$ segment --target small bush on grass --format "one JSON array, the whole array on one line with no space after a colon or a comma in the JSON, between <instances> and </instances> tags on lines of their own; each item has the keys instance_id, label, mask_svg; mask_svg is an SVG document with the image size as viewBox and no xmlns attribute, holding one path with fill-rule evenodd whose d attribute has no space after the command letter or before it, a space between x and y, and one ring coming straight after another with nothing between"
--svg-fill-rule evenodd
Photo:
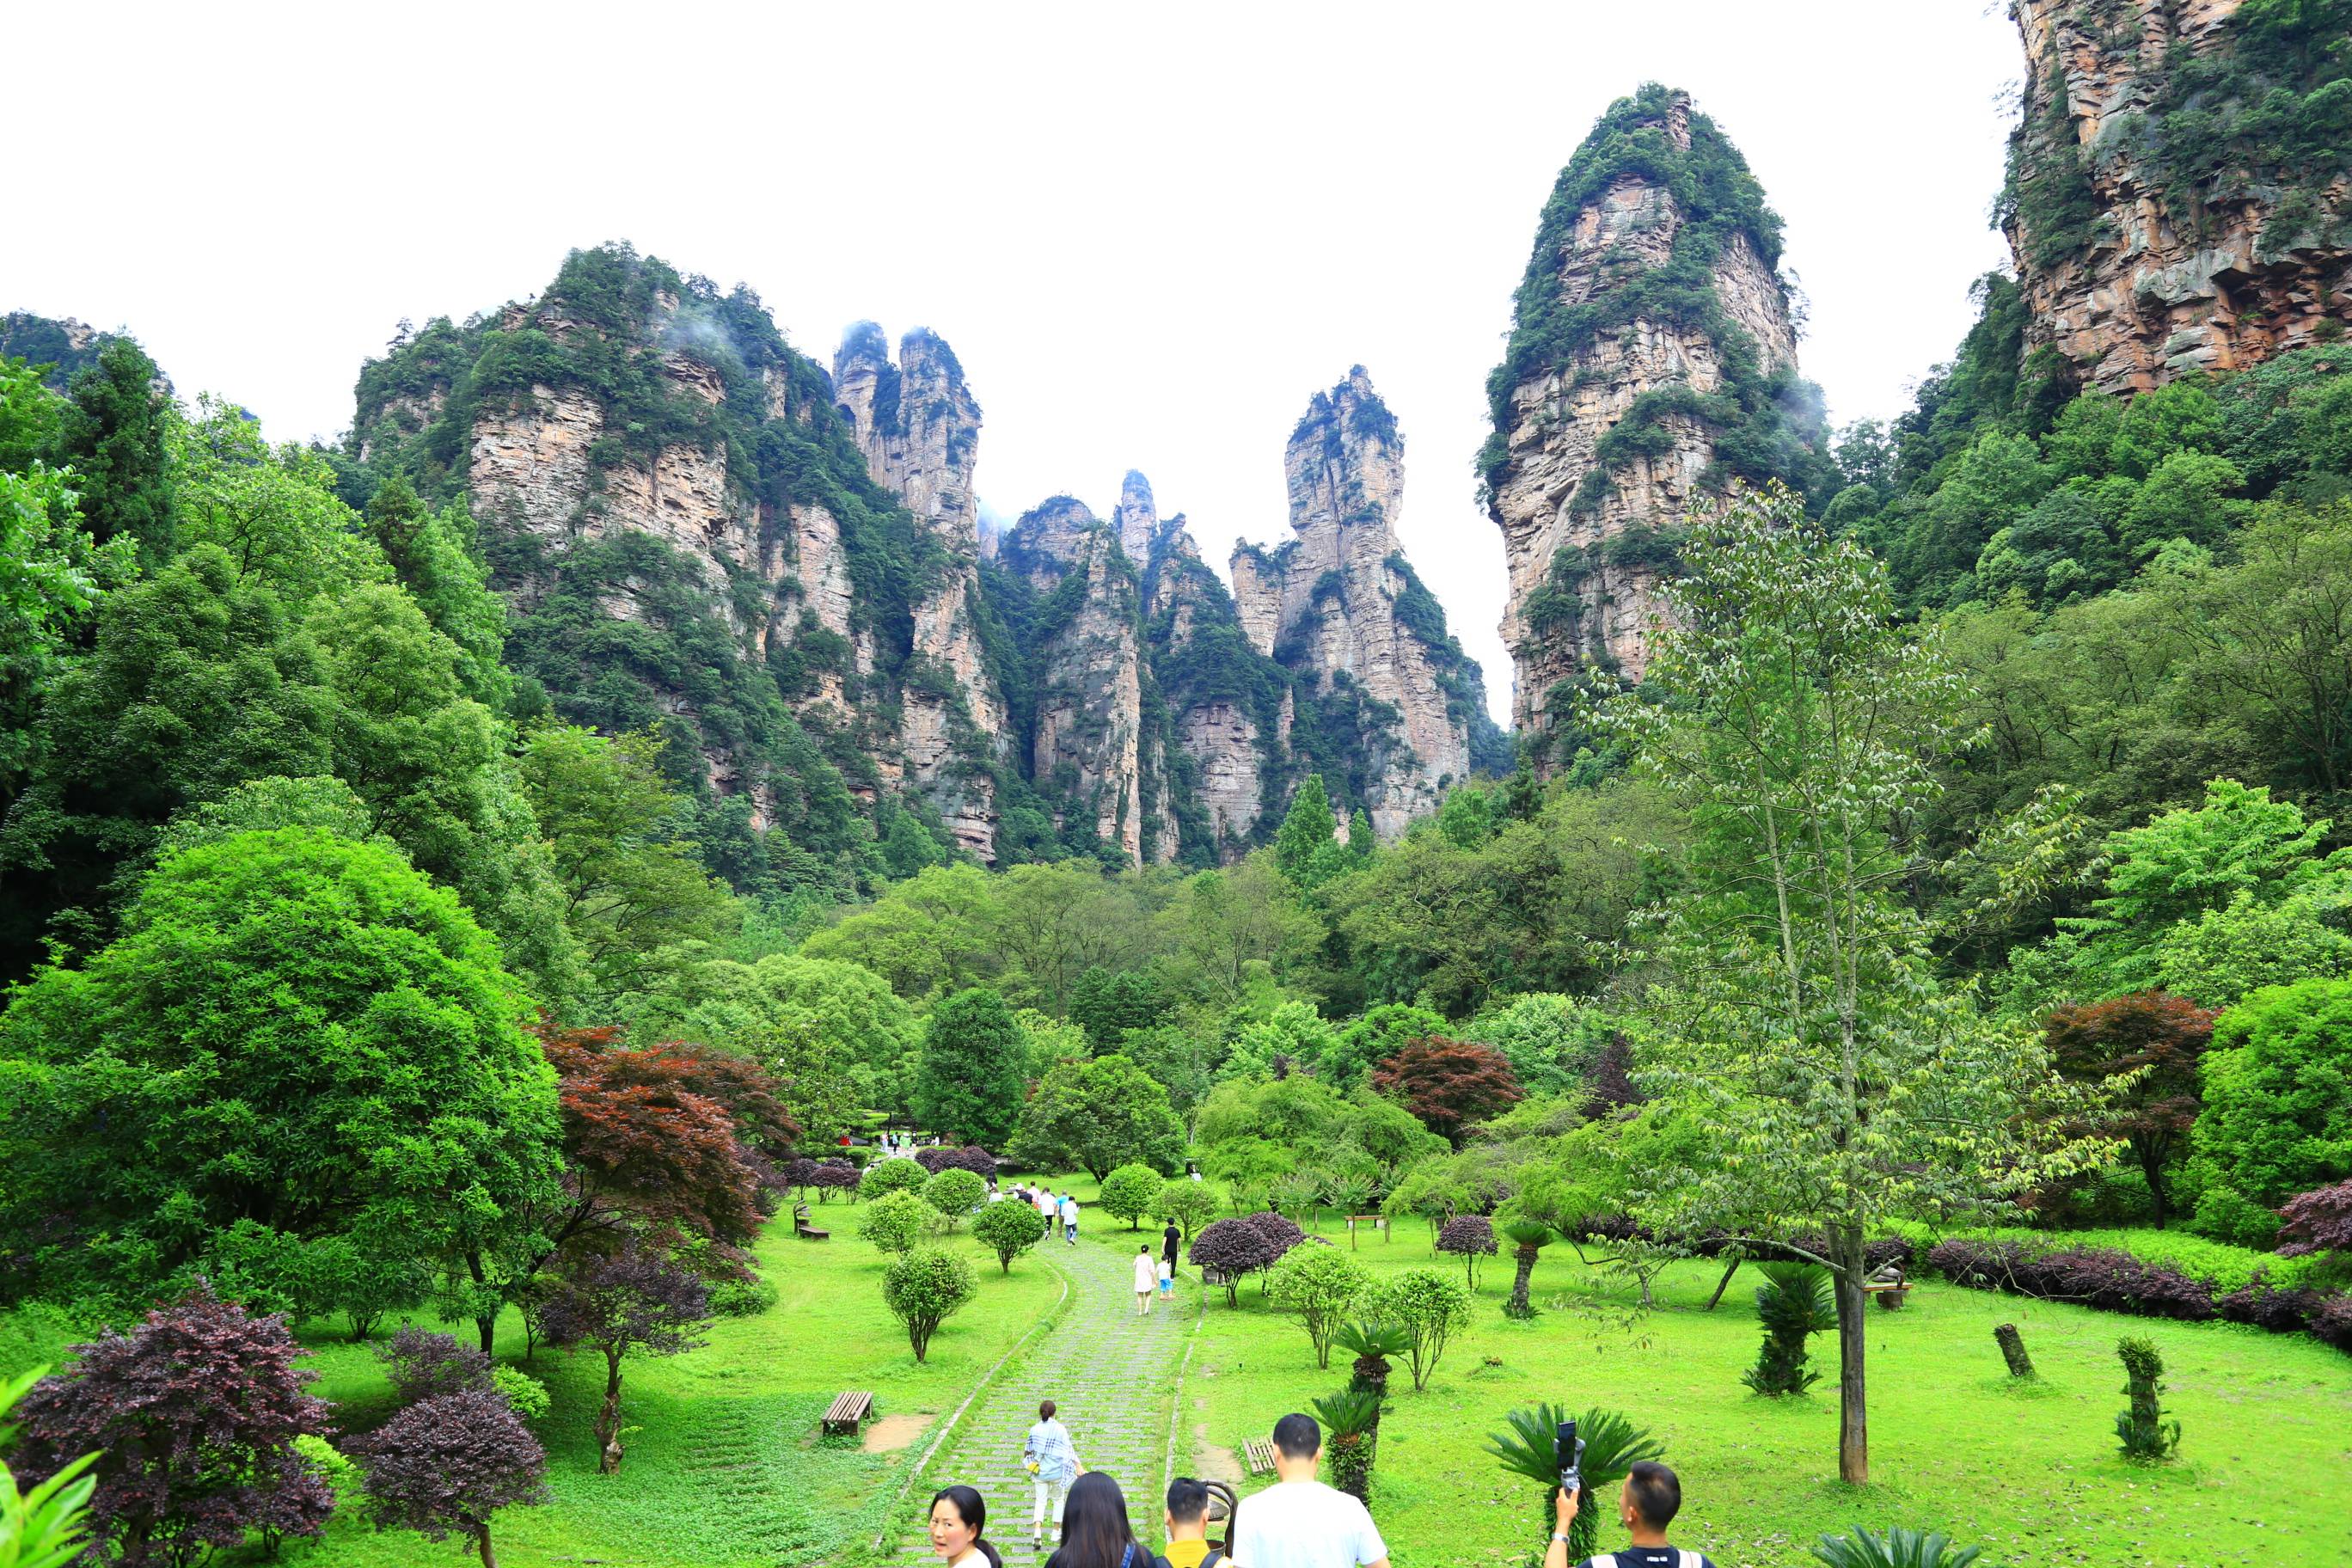
<instances>
[{"instance_id":1,"label":"small bush on grass","mask_svg":"<svg viewBox=\"0 0 2352 1568\"><path fill-rule=\"evenodd\" d=\"M490 1375L490 1388L504 1399L519 1418L527 1424L544 1419L551 1408L551 1398L544 1384L537 1378L516 1368L501 1364L493 1367Z\"/></svg>"},{"instance_id":2,"label":"small bush on grass","mask_svg":"<svg viewBox=\"0 0 2352 1568\"><path fill-rule=\"evenodd\" d=\"M436 1542L458 1533L473 1542L485 1568L497 1568L489 1531L497 1512L509 1506L542 1504L551 1500L544 1482L545 1453L506 1399L494 1391L476 1390L435 1395L405 1408L375 1431L352 1445L365 1462L364 1488L376 1528L412 1528Z\"/></svg>"},{"instance_id":3,"label":"small bush on grass","mask_svg":"<svg viewBox=\"0 0 2352 1568\"><path fill-rule=\"evenodd\" d=\"M1318 1368L1328 1368L1333 1336L1353 1304L1370 1286L1370 1279L1361 1267L1345 1254L1326 1246L1298 1247L1284 1257L1268 1275L1268 1295L1299 1318L1314 1346Z\"/></svg>"},{"instance_id":4,"label":"small bush on grass","mask_svg":"<svg viewBox=\"0 0 2352 1568\"><path fill-rule=\"evenodd\" d=\"M1399 1273L1370 1293L1365 1307L1371 1315L1401 1330L1407 1338L1406 1352L1416 1392L1424 1389L1451 1338L1468 1323L1472 1300L1465 1288L1435 1268L1417 1268Z\"/></svg>"},{"instance_id":5,"label":"small bush on grass","mask_svg":"<svg viewBox=\"0 0 2352 1568\"><path fill-rule=\"evenodd\" d=\"M757 1316L774 1308L782 1295L777 1285L761 1276L754 1274L746 1279L722 1280L712 1285L710 1292L710 1310L715 1316L745 1318Z\"/></svg>"},{"instance_id":6,"label":"small bush on grass","mask_svg":"<svg viewBox=\"0 0 2352 1568\"><path fill-rule=\"evenodd\" d=\"M866 1169L856 1184L858 1195L870 1203L895 1193L919 1191L930 1178L930 1173L913 1159L893 1157L877 1161Z\"/></svg>"},{"instance_id":7,"label":"small bush on grass","mask_svg":"<svg viewBox=\"0 0 2352 1568\"><path fill-rule=\"evenodd\" d=\"M940 1214L947 1227L951 1230L985 1199L986 1190L983 1179L970 1170L957 1166L943 1169L929 1178L920 1190L922 1198Z\"/></svg>"},{"instance_id":8,"label":"small bush on grass","mask_svg":"<svg viewBox=\"0 0 2352 1568\"><path fill-rule=\"evenodd\" d=\"M973 1235L998 1256L1002 1272L1009 1275L1010 1263L1014 1257L1034 1247L1045 1237L1047 1226L1045 1218L1030 1204L1011 1197L985 1206L971 1224Z\"/></svg>"},{"instance_id":9,"label":"small bush on grass","mask_svg":"<svg viewBox=\"0 0 2352 1568\"><path fill-rule=\"evenodd\" d=\"M860 1235L882 1252L898 1254L907 1253L942 1229L944 1221L939 1212L919 1194L902 1190L888 1194L869 1205L859 1223Z\"/></svg>"},{"instance_id":10,"label":"small bush on grass","mask_svg":"<svg viewBox=\"0 0 2352 1568\"><path fill-rule=\"evenodd\" d=\"M490 1357L479 1350L459 1345L452 1336L405 1324L374 1350L398 1398L404 1405L443 1394L489 1388L493 1364Z\"/></svg>"},{"instance_id":11,"label":"small bush on grass","mask_svg":"<svg viewBox=\"0 0 2352 1568\"><path fill-rule=\"evenodd\" d=\"M2169 1458L2177 1448L2181 1431L2179 1420L2168 1420L2161 1405L2163 1364L2160 1354L2150 1341L2130 1336L2117 1341L2117 1353L2126 1371L2126 1392L2131 1403L2116 1416L2116 1429L2126 1457L2136 1460L2158 1461Z\"/></svg>"},{"instance_id":12,"label":"small bush on grass","mask_svg":"<svg viewBox=\"0 0 2352 1568\"><path fill-rule=\"evenodd\" d=\"M1151 1214L1165 1184L1159 1173L1145 1163L1127 1163L1110 1172L1103 1180L1099 1203L1104 1210L1129 1222L1130 1229L1139 1228L1139 1220Z\"/></svg>"},{"instance_id":13,"label":"small bush on grass","mask_svg":"<svg viewBox=\"0 0 2352 1568\"><path fill-rule=\"evenodd\" d=\"M961 1309L978 1293L971 1268L961 1258L935 1247L919 1247L893 1259L885 1273L881 1288L887 1307L907 1326L910 1346L919 1363L925 1362L931 1339L944 1320Z\"/></svg>"},{"instance_id":14,"label":"small bush on grass","mask_svg":"<svg viewBox=\"0 0 2352 1568\"><path fill-rule=\"evenodd\" d=\"M1463 1257L1465 1271L1465 1284L1475 1291L1479 1258L1497 1255L1498 1246L1491 1220L1483 1215L1465 1215L1446 1219L1436 1238L1435 1249L1441 1253Z\"/></svg>"},{"instance_id":15,"label":"small bush on grass","mask_svg":"<svg viewBox=\"0 0 2352 1568\"><path fill-rule=\"evenodd\" d=\"M1188 1260L1205 1270L1217 1271L1228 1293L1229 1306L1237 1306L1237 1285L1244 1274L1272 1266L1283 1253L1258 1227L1244 1217L1216 1221L1207 1226L1194 1237L1186 1254Z\"/></svg>"}]
</instances>

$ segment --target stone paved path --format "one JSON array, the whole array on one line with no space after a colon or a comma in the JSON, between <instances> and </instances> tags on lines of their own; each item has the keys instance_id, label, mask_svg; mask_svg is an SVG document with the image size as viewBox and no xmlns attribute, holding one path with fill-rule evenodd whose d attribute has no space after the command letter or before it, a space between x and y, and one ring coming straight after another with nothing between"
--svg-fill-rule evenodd
<instances>
[{"instance_id":1,"label":"stone paved path","mask_svg":"<svg viewBox=\"0 0 2352 1568\"><path fill-rule=\"evenodd\" d=\"M1034 1499L1031 1480L1022 1467L1022 1443L1043 1399L1055 1399L1084 1468L1112 1474L1128 1497L1130 1519L1148 1539L1157 1534L1169 1430L1178 1371L1198 1310L1198 1281L1180 1279L1173 1301L1156 1301L1149 1318L1135 1317L1131 1266L1137 1246L1148 1238L1157 1248L1158 1232L1131 1233L1111 1222L1070 1247L1055 1239L1042 1245L1072 1277L1072 1298L1065 1316L967 1410L947 1454L916 1485L919 1505L944 1485L958 1483L977 1487L989 1505L986 1534L1012 1568L1034 1568L1054 1548L1050 1520L1042 1550L1032 1550L1027 1531ZM938 1568L919 1521L886 1561L901 1568Z\"/></svg>"}]
</instances>

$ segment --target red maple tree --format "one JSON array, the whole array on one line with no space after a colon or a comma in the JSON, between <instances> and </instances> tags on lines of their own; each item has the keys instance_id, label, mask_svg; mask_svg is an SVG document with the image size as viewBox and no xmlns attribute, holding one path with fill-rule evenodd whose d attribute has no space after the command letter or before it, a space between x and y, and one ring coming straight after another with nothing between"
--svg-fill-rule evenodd
<instances>
[{"instance_id":1,"label":"red maple tree","mask_svg":"<svg viewBox=\"0 0 2352 1568\"><path fill-rule=\"evenodd\" d=\"M2163 990L2148 990L2107 1001L2057 1008L2043 1026L2054 1065L2063 1075L2082 1081L2096 1081L2145 1068L2145 1074L2113 1100L2112 1115L2101 1128L2126 1140L2150 1188L2157 1228L2164 1227L2169 1210L2168 1169L2187 1149L2189 1133L2200 1111L2199 1067L2210 1040L2216 1013Z\"/></svg>"},{"instance_id":2,"label":"red maple tree","mask_svg":"<svg viewBox=\"0 0 2352 1568\"><path fill-rule=\"evenodd\" d=\"M1377 1092L1400 1100L1423 1124L1458 1147L1467 1127L1508 1108L1523 1098L1523 1091L1507 1059L1487 1046L1435 1036L1413 1038L1374 1069L1370 1082Z\"/></svg>"}]
</instances>

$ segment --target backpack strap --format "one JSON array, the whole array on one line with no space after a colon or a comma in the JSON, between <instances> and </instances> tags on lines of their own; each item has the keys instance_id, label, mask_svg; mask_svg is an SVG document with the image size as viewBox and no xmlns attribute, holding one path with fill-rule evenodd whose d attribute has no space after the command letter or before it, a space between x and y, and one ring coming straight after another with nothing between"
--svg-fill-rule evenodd
<instances>
[{"instance_id":1,"label":"backpack strap","mask_svg":"<svg viewBox=\"0 0 2352 1568\"><path fill-rule=\"evenodd\" d=\"M1700 1553L1687 1549L1677 1549L1678 1556L1678 1568L1702 1568L1703 1558Z\"/></svg>"}]
</instances>

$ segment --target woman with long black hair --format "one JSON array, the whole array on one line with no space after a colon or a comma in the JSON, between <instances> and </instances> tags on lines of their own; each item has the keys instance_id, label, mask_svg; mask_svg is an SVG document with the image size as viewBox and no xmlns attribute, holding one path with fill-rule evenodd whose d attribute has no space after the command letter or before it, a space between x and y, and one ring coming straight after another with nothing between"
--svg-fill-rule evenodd
<instances>
[{"instance_id":1,"label":"woman with long black hair","mask_svg":"<svg viewBox=\"0 0 2352 1568\"><path fill-rule=\"evenodd\" d=\"M1097 1471L1079 1476L1070 1488L1065 1510L1061 1547L1048 1560L1045 1568L1149 1568L1152 1554L1137 1540L1132 1530L1124 1497L1117 1482L1108 1474Z\"/></svg>"},{"instance_id":2,"label":"woman with long black hair","mask_svg":"<svg viewBox=\"0 0 2352 1568\"><path fill-rule=\"evenodd\" d=\"M929 1530L932 1551L950 1568L1003 1568L999 1552L982 1536L986 1512L984 1500L974 1488L956 1484L935 1493L930 1505Z\"/></svg>"}]
</instances>

